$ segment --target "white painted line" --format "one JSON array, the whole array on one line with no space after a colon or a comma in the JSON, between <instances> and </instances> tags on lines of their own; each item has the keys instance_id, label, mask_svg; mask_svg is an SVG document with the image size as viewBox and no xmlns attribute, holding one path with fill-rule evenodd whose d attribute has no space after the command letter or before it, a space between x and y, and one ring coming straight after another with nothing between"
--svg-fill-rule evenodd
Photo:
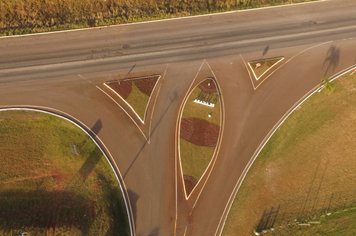
<instances>
[{"instance_id":1,"label":"white painted line","mask_svg":"<svg viewBox=\"0 0 356 236\"><path fill-rule=\"evenodd\" d=\"M256 86L255 88L254 83L249 70L246 63L241 54L239 54L241 58L244 63L246 69L249 75L249 77L250 79L254 90L256 90Z\"/></svg>"},{"instance_id":2,"label":"white painted line","mask_svg":"<svg viewBox=\"0 0 356 236\"><path fill-rule=\"evenodd\" d=\"M197 15L181 17L163 19L137 22L123 24L106 26L93 27L89 28L85 28L66 30L37 33L20 35L4 36L0 36L0 39L4 38L21 37L37 36L38 35L57 34L70 32L83 31L94 30L101 29L117 27L123 27L127 26L143 24L156 23L168 21L182 20L186 19L203 17L207 17L227 14L240 13L252 11L265 10L277 8L287 7L291 7L301 5L317 3L326 2L330 0L315 0L317 1L307 2L297 3L281 5L264 7L248 9L231 11L214 13L207 14L201 15Z\"/></svg>"},{"instance_id":3,"label":"white painted line","mask_svg":"<svg viewBox=\"0 0 356 236\"><path fill-rule=\"evenodd\" d=\"M217 78L215 74L211 68L207 60L205 60L208 66L214 77L214 82L215 82L217 86L218 94L220 94L220 113L222 118L220 121L220 132L218 142L213 155L212 159L203 174L201 178L203 177L211 165L211 168L201 189L195 201L191 211L190 213L191 215L194 209L209 178L215 165L219 151L220 151L221 143L222 137L223 139L223 134L225 122L225 112L224 101L222 92L220 88L221 88L218 82ZM197 184L198 185L199 181ZM192 191L193 192L194 188Z\"/></svg>"},{"instance_id":4,"label":"white painted line","mask_svg":"<svg viewBox=\"0 0 356 236\"><path fill-rule=\"evenodd\" d=\"M147 138L139 126L136 122L122 106L114 99L107 93L99 87L97 85L96 88L103 92L106 96L107 96L117 105L123 110L134 123L146 140L147 142ZM104 83L104 85L114 92L116 93L116 92ZM127 101L126 103L128 104ZM135 114L138 116L136 113Z\"/></svg>"},{"instance_id":5,"label":"white painted line","mask_svg":"<svg viewBox=\"0 0 356 236\"><path fill-rule=\"evenodd\" d=\"M308 51L317 47L324 46L322 45L328 44L334 42L332 41L326 41L328 42L319 43L321 44L314 45L308 48L303 50L292 57L284 63L282 64L275 70L260 82L256 87L256 89L264 82L276 72L280 69L285 65L291 61L295 58L307 51Z\"/></svg>"},{"instance_id":6,"label":"white painted line","mask_svg":"<svg viewBox=\"0 0 356 236\"><path fill-rule=\"evenodd\" d=\"M160 82L160 85L157 92L153 106L151 113L150 121L149 126L148 143L149 144L150 144L151 130L152 119L153 117L155 107L157 100L162 84L162 82ZM167 62L166 68L162 77L162 81L164 77L165 77L167 69L169 64ZM159 78L156 82L155 87L156 87L157 83L158 85ZM151 97L155 88L152 91L151 96L149 97ZM148 103L147 105L146 111L147 113Z\"/></svg>"},{"instance_id":7,"label":"white painted line","mask_svg":"<svg viewBox=\"0 0 356 236\"><path fill-rule=\"evenodd\" d=\"M48 107L27 105L17 105L9 107L0 107L0 111L17 110L23 110L34 111L49 114L63 119L73 124L82 130L96 145L100 150L107 160L109 164L115 174L117 180L118 180L122 194L124 198L125 205L128 216L130 231L131 236L135 236L136 234L134 225L133 214L130 201L124 181L120 172L109 150L97 135L87 126L74 117L62 111ZM99 144L92 136L93 134L101 144ZM112 166L115 165L116 169ZM91 135L87 131L91 132Z\"/></svg>"},{"instance_id":8,"label":"white painted line","mask_svg":"<svg viewBox=\"0 0 356 236\"><path fill-rule=\"evenodd\" d=\"M284 59L284 57L280 57L282 58L280 59L270 67L263 73L258 77L256 75L253 68L252 67L250 63L251 62L248 62L248 66L249 66L254 76L257 81L265 74L280 62ZM266 60L265 58L264 61L268 61L268 59Z\"/></svg>"},{"instance_id":9,"label":"white painted line","mask_svg":"<svg viewBox=\"0 0 356 236\"><path fill-rule=\"evenodd\" d=\"M144 137L147 142L147 138L139 126L136 122L124 108L114 99L107 93L99 87L95 85L90 81L81 75L79 73L78 76L88 82L94 86L102 92L111 99L114 103L120 107L133 122L140 131L141 133ZM126 102L133 111L133 109L121 96L108 86L104 83L104 85L116 94ZM140 118L141 122L144 122L141 120ZM135 114L138 116L136 113Z\"/></svg>"},{"instance_id":10,"label":"white painted line","mask_svg":"<svg viewBox=\"0 0 356 236\"><path fill-rule=\"evenodd\" d=\"M272 136L276 131L290 115L296 109L306 100L312 95L319 90L319 85L317 85L303 97L293 106L287 112L275 125L270 131L261 143L252 156L245 168L242 174L238 180L229 198L227 205L226 205L221 218L215 235L221 235L229 212L233 203L233 199L235 199L238 191L240 187L250 168L259 154ZM331 77L330 82L351 71L352 70L356 69L356 65L353 65L340 74L336 74ZM221 229L219 226L222 224ZM220 233L219 231L220 228Z\"/></svg>"},{"instance_id":11,"label":"white painted line","mask_svg":"<svg viewBox=\"0 0 356 236\"><path fill-rule=\"evenodd\" d=\"M177 222L178 214L178 198L177 194L178 190L178 179L177 181L178 175L178 166L177 164L179 159L179 164L181 173L181 177L183 185L184 196L186 197L186 190L185 190L183 174L180 158L180 143L179 145L180 137L180 122L182 115L182 111L188 96L192 86L203 66L205 61L204 59L199 69L194 78L187 91L179 108L178 115L176 122L176 126L175 147L175 185L176 193L175 198L176 212L176 216L175 222ZM174 236L176 236L176 224L175 227L175 232Z\"/></svg>"}]
</instances>

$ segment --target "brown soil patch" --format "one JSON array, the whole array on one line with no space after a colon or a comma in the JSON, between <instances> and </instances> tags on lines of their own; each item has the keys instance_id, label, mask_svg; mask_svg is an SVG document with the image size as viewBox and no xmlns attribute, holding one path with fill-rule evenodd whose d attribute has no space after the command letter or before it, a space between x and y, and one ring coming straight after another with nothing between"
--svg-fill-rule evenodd
<instances>
[{"instance_id":1,"label":"brown soil patch","mask_svg":"<svg viewBox=\"0 0 356 236\"><path fill-rule=\"evenodd\" d=\"M130 94L132 90L132 85L131 81L127 80L122 81L118 80L116 81L111 81L106 83L107 85L117 93L125 100L127 99Z\"/></svg>"},{"instance_id":2,"label":"brown soil patch","mask_svg":"<svg viewBox=\"0 0 356 236\"><path fill-rule=\"evenodd\" d=\"M148 96L151 96L151 94L156 83L159 77L160 76L152 76L154 77L150 77L141 79L134 80L134 82L137 87L140 91Z\"/></svg>"},{"instance_id":3,"label":"brown soil patch","mask_svg":"<svg viewBox=\"0 0 356 236\"><path fill-rule=\"evenodd\" d=\"M216 85L213 79L209 78L201 82L198 86L199 88L205 92L210 94L211 93L216 93L217 91Z\"/></svg>"},{"instance_id":4,"label":"brown soil patch","mask_svg":"<svg viewBox=\"0 0 356 236\"><path fill-rule=\"evenodd\" d=\"M197 181L194 177L187 175L183 175L184 183L186 191L187 196L189 196L189 195L192 191L197 183Z\"/></svg>"},{"instance_id":5,"label":"brown soil patch","mask_svg":"<svg viewBox=\"0 0 356 236\"><path fill-rule=\"evenodd\" d=\"M180 135L180 137L187 141L188 141L196 145L201 146L215 147L217 143L219 135L220 130L220 126L214 124L207 121L203 119L197 118L185 118L181 120Z\"/></svg>"}]
</instances>

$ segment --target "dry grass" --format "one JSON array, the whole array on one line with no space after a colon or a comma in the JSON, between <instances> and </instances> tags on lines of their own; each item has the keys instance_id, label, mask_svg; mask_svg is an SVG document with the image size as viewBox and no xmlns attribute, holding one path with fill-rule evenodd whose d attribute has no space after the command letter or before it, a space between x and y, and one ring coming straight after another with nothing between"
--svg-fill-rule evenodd
<instances>
[{"instance_id":1,"label":"dry grass","mask_svg":"<svg viewBox=\"0 0 356 236\"><path fill-rule=\"evenodd\" d=\"M122 235L129 235L128 221L121 191L115 176L107 161L100 151L87 135L72 124L59 118L45 114L32 112L18 111L0 111L0 235L9 235L25 231L30 235L112 235L118 232ZM71 155L71 148L74 143L77 147L79 155Z\"/></svg>"},{"instance_id":2,"label":"dry grass","mask_svg":"<svg viewBox=\"0 0 356 236\"><path fill-rule=\"evenodd\" d=\"M78 28L118 24L132 22L200 14L230 10L291 3L308 1L310 0L218 0L214 1L210 0L193 0L189 1L173 0L87 0L83 1L71 0L2 0L0 3L0 35L8 35L29 33Z\"/></svg>"},{"instance_id":3,"label":"dry grass","mask_svg":"<svg viewBox=\"0 0 356 236\"><path fill-rule=\"evenodd\" d=\"M300 222L307 222L311 220L320 220L328 212L333 212L347 208L352 208L355 204L356 198L356 188L354 184L356 179L356 161L355 157L356 127L353 123L356 118L356 87L355 76L346 75L336 81L336 90L330 95L325 91L315 94L298 108L276 132L262 151L251 168L238 193L229 215L223 235L251 235L258 226L264 211L269 212L273 206L275 211L280 206L274 226L276 229L273 235L316 235L314 231L305 229L300 232L300 227L295 227L294 219ZM325 220L321 227L323 232L327 232L336 226L334 220ZM355 235L355 228L352 234L341 234L344 235ZM351 227L345 223L345 229Z\"/></svg>"}]
</instances>

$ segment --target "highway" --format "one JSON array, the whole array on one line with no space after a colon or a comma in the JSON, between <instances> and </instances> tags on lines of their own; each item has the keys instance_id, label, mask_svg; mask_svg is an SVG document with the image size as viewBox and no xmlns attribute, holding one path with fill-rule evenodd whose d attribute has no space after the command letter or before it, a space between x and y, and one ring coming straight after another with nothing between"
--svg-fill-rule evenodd
<instances>
[{"instance_id":1,"label":"highway","mask_svg":"<svg viewBox=\"0 0 356 236\"><path fill-rule=\"evenodd\" d=\"M160 21L17 37L0 37L0 107L35 107L72 117L93 131L105 146L115 163L125 185L130 204L134 230L133 235L141 236L156 235L201 236L220 235L233 198L248 168L271 131L302 98L318 85L323 75L332 76L356 64L356 2L352 0L330 0L302 4ZM180 107L190 87L209 76L213 76L219 84L223 103L223 115L222 136L218 152L206 174L188 200L185 199L178 161L176 130ZM148 107L146 120L143 125L123 101L102 84L108 80L153 74L162 75ZM246 66L247 61L284 55L284 60L269 76L257 81L251 77Z\"/></svg>"}]
</instances>

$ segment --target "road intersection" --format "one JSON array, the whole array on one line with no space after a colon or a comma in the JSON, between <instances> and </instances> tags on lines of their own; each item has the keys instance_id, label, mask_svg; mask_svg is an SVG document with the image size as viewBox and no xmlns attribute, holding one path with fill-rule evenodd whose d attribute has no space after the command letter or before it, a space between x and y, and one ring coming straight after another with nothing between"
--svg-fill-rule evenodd
<instances>
[{"instance_id":1,"label":"road intersection","mask_svg":"<svg viewBox=\"0 0 356 236\"><path fill-rule=\"evenodd\" d=\"M356 4L353 0L331 0L297 5L156 22L144 24L137 24L19 37L0 38L0 107L34 107L69 115L92 129L99 122L103 125L94 131L110 152L124 183L131 208L134 235L220 235L230 206L246 172L271 131L300 100L318 86L322 77L326 75L330 77L347 68L354 66L356 62L356 17L354 11ZM217 155L191 196L186 200L178 167L177 148L177 121L181 104L189 90L207 77L214 77L219 85L223 99L223 123L221 144ZM145 123L141 122L121 99L103 85L106 81L123 78L129 74L131 77L158 74L162 76L153 93L149 104ZM246 64L254 59L280 57L285 57L271 72L257 81L252 77Z\"/></svg>"}]
</instances>

